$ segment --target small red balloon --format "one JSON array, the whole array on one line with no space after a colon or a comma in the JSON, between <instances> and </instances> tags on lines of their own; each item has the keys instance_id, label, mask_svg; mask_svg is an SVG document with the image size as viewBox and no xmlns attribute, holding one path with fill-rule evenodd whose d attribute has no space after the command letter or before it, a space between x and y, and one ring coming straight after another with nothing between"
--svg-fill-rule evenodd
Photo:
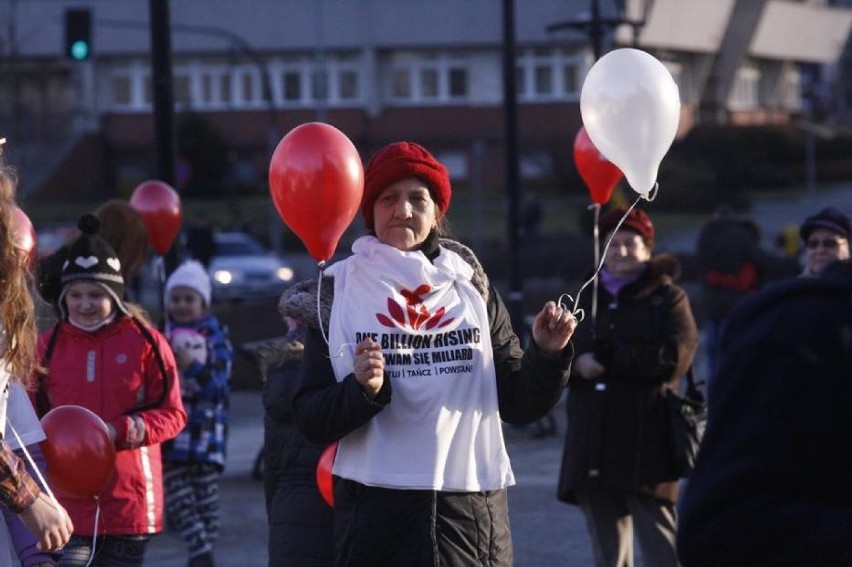
<instances>
[{"instance_id":1,"label":"small red balloon","mask_svg":"<svg viewBox=\"0 0 852 567\"><path fill-rule=\"evenodd\" d=\"M334 501L332 471L337 448L336 441L324 449L317 463L316 476L317 485L321 495L328 505L334 507Z\"/></svg>"},{"instance_id":2,"label":"small red balloon","mask_svg":"<svg viewBox=\"0 0 852 567\"><path fill-rule=\"evenodd\" d=\"M574 162L581 176L588 188L590 196L593 202L603 205L609 201L616 185L624 177L620 169L604 157L593 144L586 131L585 127L581 126L575 137L573 149Z\"/></svg>"},{"instance_id":3,"label":"small red balloon","mask_svg":"<svg viewBox=\"0 0 852 567\"><path fill-rule=\"evenodd\" d=\"M27 267L31 267L36 257L36 244L37 242L35 230L31 221L23 210L16 206L14 207L13 232L13 236L19 249L23 253Z\"/></svg>"},{"instance_id":4,"label":"small red balloon","mask_svg":"<svg viewBox=\"0 0 852 567\"><path fill-rule=\"evenodd\" d=\"M312 122L297 126L282 138L272 155L269 171L270 193L276 209L284 222L301 240L313 258L321 263L331 258L341 237L352 221L360 206L364 184L363 164L355 147L347 136L329 124Z\"/></svg>"},{"instance_id":5,"label":"small red balloon","mask_svg":"<svg viewBox=\"0 0 852 567\"><path fill-rule=\"evenodd\" d=\"M142 183L135 188L130 199L130 204L143 218L147 229L149 241L153 249L160 255L166 254L171 247L180 230L183 217L180 198L177 192L170 186L162 181L150 180Z\"/></svg>"},{"instance_id":6,"label":"small red balloon","mask_svg":"<svg viewBox=\"0 0 852 567\"><path fill-rule=\"evenodd\" d=\"M64 405L52 409L40 420L47 438L40 445L46 461L48 477L51 486L60 491L76 497L92 497L97 495L108 483L114 473L116 456L114 444L107 427L103 420L91 411L83 407L74 405Z\"/></svg>"}]
</instances>

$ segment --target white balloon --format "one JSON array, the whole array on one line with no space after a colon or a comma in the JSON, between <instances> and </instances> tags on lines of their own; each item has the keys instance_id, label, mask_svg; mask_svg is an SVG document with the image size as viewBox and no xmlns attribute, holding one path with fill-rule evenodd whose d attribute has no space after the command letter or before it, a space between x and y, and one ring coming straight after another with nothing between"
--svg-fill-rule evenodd
<instances>
[{"instance_id":1,"label":"white balloon","mask_svg":"<svg viewBox=\"0 0 852 567\"><path fill-rule=\"evenodd\" d=\"M646 197L655 185L660 163L672 144L677 131L680 115L680 98L678 88L670 73L661 62L646 52L629 47L609 52L597 61L588 72L581 91L580 107L583 123L590 139L599 151L622 171L633 189Z\"/></svg>"}]
</instances>

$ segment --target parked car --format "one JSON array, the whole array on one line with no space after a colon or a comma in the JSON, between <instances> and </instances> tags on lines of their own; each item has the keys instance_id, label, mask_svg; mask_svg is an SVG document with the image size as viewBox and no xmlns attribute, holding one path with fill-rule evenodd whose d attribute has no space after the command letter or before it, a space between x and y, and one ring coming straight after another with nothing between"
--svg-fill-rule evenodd
<instances>
[{"instance_id":1,"label":"parked car","mask_svg":"<svg viewBox=\"0 0 852 567\"><path fill-rule=\"evenodd\" d=\"M267 249L250 235L242 232L219 232L214 234L215 251L208 268L213 284L213 301L220 301L276 297L290 284L294 282L295 272L291 264L275 253Z\"/></svg>"}]
</instances>

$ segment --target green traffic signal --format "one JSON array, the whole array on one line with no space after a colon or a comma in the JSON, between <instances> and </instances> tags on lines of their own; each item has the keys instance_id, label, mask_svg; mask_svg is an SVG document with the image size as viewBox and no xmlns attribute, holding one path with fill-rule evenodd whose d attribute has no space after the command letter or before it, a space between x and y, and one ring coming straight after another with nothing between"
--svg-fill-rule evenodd
<instances>
[{"instance_id":1,"label":"green traffic signal","mask_svg":"<svg viewBox=\"0 0 852 567\"><path fill-rule=\"evenodd\" d=\"M76 61L81 61L89 59L92 55L92 11L89 7L80 9L68 9L65 13L65 30L64 45L66 57Z\"/></svg>"},{"instance_id":2,"label":"green traffic signal","mask_svg":"<svg viewBox=\"0 0 852 567\"><path fill-rule=\"evenodd\" d=\"M88 57L90 50L89 45L86 41L78 40L73 43L70 47L70 53L72 58L76 60L84 60Z\"/></svg>"}]
</instances>

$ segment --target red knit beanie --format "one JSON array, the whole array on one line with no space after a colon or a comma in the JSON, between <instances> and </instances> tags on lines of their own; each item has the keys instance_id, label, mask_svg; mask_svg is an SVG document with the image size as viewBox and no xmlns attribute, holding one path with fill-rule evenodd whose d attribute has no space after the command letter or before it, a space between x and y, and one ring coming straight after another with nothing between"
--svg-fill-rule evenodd
<instances>
[{"instance_id":1,"label":"red knit beanie","mask_svg":"<svg viewBox=\"0 0 852 567\"><path fill-rule=\"evenodd\" d=\"M365 185L361 205L365 226L372 231L374 225L373 212L374 204L380 193L389 186L401 180L412 177L420 178L428 187L435 203L441 214L445 214L449 206L452 193L448 169L439 162L423 147L413 142L396 142L387 145L378 151L371 159L365 168Z\"/></svg>"},{"instance_id":2,"label":"red knit beanie","mask_svg":"<svg viewBox=\"0 0 852 567\"><path fill-rule=\"evenodd\" d=\"M622 224L620 229L628 229L633 231L641 236L649 248L653 247L654 243L655 231L654 227L649 217L644 210L637 208L633 208ZM615 228L620 220L628 210L627 208L617 208L603 215L599 220L599 229L601 238L605 238L607 234Z\"/></svg>"}]
</instances>

